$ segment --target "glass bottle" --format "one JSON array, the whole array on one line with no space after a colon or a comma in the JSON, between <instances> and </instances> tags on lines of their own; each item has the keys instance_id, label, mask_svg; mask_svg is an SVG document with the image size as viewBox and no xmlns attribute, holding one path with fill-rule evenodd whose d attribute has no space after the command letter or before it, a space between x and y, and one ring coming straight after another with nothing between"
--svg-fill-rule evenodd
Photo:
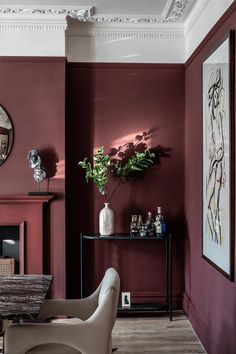
<instances>
[{"instance_id":1,"label":"glass bottle","mask_svg":"<svg viewBox=\"0 0 236 354\"><path fill-rule=\"evenodd\" d=\"M139 215L138 218L137 228L138 230L138 235L140 235L140 231L143 223L142 222L142 215Z\"/></svg>"},{"instance_id":2,"label":"glass bottle","mask_svg":"<svg viewBox=\"0 0 236 354\"><path fill-rule=\"evenodd\" d=\"M152 216L152 213L153 212L149 211L148 212L147 218L145 222L146 230L146 235L149 236L153 236L154 234L154 220Z\"/></svg>"},{"instance_id":3,"label":"glass bottle","mask_svg":"<svg viewBox=\"0 0 236 354\"><path fill-rule=\"evenodd\" d=\"M155 231L156 235L158 235L162 234L162 219L163 221L162 208L159 206L158 205L156 214L155 219L155 224L154 222L155 227Z\"/></svg>"},{"instance_id":4,"label":"glass bottle","mask_svg":"<svg viewBox=\"0 0 236 354\"><path fill-rule=\"evenodd\" d=\"M156 221L157 219L161 221L163 219L162 208L163 207L158 206L157 208L156 217Z\"/></svg>"},{"instance_id":5,"label":"glass bottle","mask_svg":"<svg viewBox=\"0 0 236 354\"><path fill-rule=\"evenodd\" d=\"M137 220L138 222L137 218L137 215L132 215L130 227L130 234L133 238L134 237L138 235Z\"/></svg>"},{"instance_id":6,"label":"glass bottle","mask_svg":"<svg viewBox=\"0 0 236 354\"><path fill-rule=\"evenodd\" d=\"M163 212L162 214L162 209L161 207L157 207L157 211L155 221L155 232L157 236L163 235L165 233L166 229L166 225L164 219Z\"/></svg>"}]
</instances>

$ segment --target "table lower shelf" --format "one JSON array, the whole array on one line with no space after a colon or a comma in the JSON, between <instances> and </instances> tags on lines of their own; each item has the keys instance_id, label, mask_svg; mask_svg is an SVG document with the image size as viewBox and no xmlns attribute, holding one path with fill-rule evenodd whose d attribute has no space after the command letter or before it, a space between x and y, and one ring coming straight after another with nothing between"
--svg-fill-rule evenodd
<instances>
[{"instance_id":1,"label":"table lower shelf","mask_svg":"<svg viewBox=\"0 0 236 354\"><path fill-rule=\"evenodd\" d=\"M118 315L122 315L140 313L156 313L162 311L167 311L168 313L168 304L161 304L151 303L149 304L132 304L131 307L122 308L120 304L118 307L118 312L117 310Z\"/></svg>"}]
</instances>

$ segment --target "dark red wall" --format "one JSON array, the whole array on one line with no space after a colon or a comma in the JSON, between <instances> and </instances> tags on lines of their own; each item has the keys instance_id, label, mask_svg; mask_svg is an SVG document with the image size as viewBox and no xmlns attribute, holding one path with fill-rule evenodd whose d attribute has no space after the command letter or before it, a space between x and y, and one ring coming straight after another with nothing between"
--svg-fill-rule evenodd
<instances>
[{"instance_id":1,"label":"dark red wall","mask_svg":"<svg viewBox=\"0 0 236 354\"><path fill-rule=\"evenodd\" d=\"M77 162L86 156L90 156L94 149L104 146L107 153L111 147L117 147L122 143L132 141L137 134L148 130L152 130L151 147L160 146L169 151L169 156L161 158L160 164L147 171L141 178L121 186L110 203L115 215L115 232L128 232L131 214L140 213L145 217L148 210L155 211L158 205L162 206L170 230L174 237L174 299L181 298L183 289L183 253L184 231L184 65L120 64L76 64L68 63L68 76L67 85L68 91L67 134L67 190L68 200L67 219L68 239L67 248L68 252L67 265L71 280L67 283L72 284L72 279L79 279L79 231L98 233L98 214L103 205L103 198L91 184L87 185L84 179L84 171L77 166ZM120 242L90 244L92 254L86 254L85 280L94 275L93 282L86 281L87 292L97 284L101 277L104 269L112 265L118 269L121 277L121 290L131 291L132 301L155 301L157 296L164 297L164 245L151 242L144 243ZM79 282L68 288L68 295L77 296L79 289Z\"/></svg>"},{"instance_id":2,"label":"dark red wall","mask_svg":"<svg viewBox=\"0 0 236 354\"><path fill-rule=\"evenodd\" d=\"M50 214L51 219L49 236L51 240L44 240L47 246L45 256L47 260L47 272L51 272L54 276L52 291L52 295L56 297L65 297L65 291L65 206L64 198L65 190L65 152L65 125L64 121L65 115L65 58L24 58L0 58L0 103L8 113L14 126L14 144L10 156L0 168L0 194L5 195L16 194L20 195L26 194L30 191L37 191L36 183L33 178L32 170L28 167L27 158L28 151L35 148L40 151L51 174L55 176L50 179L49 186L50 192L58 194L51 203ZM46 180L42 185L42 190L48 189ZM34 249L35 255L38 249Z\"/></svg>"},{"instance_id":3,"label":"dark red wall","mask_svg":"<svg viewBox=\"0 0 236 354\"><path fill-rule=\"evenodd\" d=\"M202 214L201 216L202 204L202 162L201 158L202 140L202 127L201 122L202 118L201 105L201 62L204 57L216 44L228 30L236 28L236 14L235 3L227 13L210 33L188 62L186 66L186 98L185 153L185 203L187 226L185 274L185 287L184 308L191 322L209 354L234 354L236 350L236 287L235 283L228 280L201 257L202 251L201 243L202 237L201 232Z\"/></svg>"}]
</instances>

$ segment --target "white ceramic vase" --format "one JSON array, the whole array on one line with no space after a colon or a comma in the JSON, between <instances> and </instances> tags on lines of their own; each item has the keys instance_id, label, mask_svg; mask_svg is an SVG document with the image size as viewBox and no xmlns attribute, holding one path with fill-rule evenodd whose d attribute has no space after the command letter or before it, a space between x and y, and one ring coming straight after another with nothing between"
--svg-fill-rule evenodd
<instances>
[{"instance_id":1,"label":"white ceramic vase","mask_svg":"<svg viewBox=\"0 0 236 354\"><path fill-rule=\"evenodd\" d=\"M100 211L99 216L99 232L101 236L108 236L113 234L114 232L114 214L113 210L109 207L109 203L104 203L105 205L105 207Z\"/></svg>"}]
</instances>

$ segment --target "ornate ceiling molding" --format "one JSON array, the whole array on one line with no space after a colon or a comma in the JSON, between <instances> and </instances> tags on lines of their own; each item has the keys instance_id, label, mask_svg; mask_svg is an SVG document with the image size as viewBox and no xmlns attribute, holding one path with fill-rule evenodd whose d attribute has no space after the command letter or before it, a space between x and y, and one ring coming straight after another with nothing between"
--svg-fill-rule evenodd
<instances>
[{"instance_id":1,"label":"ornate ceiling molding","mask_svg":"<svg viewBox=\"0 0 236 354\"><path fill-rule=\"evenodd\" d=\"M99 15L95 15L94 7L88 8L82 8L77 9L69 8L40 8L0 8L0 15L60 15L69 16L76 19L81 22L104 23L137 23L145 24L166 23L177 23L181 21L192 4L195 0L173 0L171 3L169 8L164 17L153 17L149 16L145 17L135 16L127 16L105 15L107 16Z\"/></svg>"},{"instance_id":2,"label":"ornate ceiling molding","mask_svg":"<svg viewBox=\"0 0 236 354\"><path fill-rule=\"evenodd\" d=\"M170 8L168 12L168 16L165 18L164 22L178 22L184 18L191 5L194 3L194 0L175 0Z\"/></svg>"},{"instance_id":3,"label":"ornate ceiling molding","mask_svg":"<svg viewBox=\"0 0 236 354\"><path fill-rule=\"evenodd\" d=\"M54 23L55 24L49 23L44 23L46 24L38 23L31 23L33 24L26 23L28 24L22 23L8 23L4 22L6 23L0 23L0 30L20 30L22 31L27 30L31 31L40 30L49 31L54 30L58 31L59 30L65 31L67 26L66 24Z\"/></svg>"},{"instance_id":4,"label":"ornate ceiling molding","mask_svg":"<svg viewBox=\"0 0 236 354\"><path fill-rule=\"evenodd\" d=\"M143 31L138 30L128 31L122 31L98 30L100 29L94 30L73 30L67 29L65 34L69 37L83 37L100 38L123 39L131 39L129 38L138 39L158 39L167 40L179 38L184 38L184 34L183 31L178 30L174 31L164 31L158 30L160 31L153 30L147 31L143 30Z\"/></svg>"},{"instance_id":5,"label":"ornate ceiling molding","mask_svg":"<svg viewBox=\"0 0 236 354\"><path fill-rule=\"evenodd\" d=\"M86 17L83 18L82 21L87 22L97 22L101 23L105 22L116 23L131 23L152 24L159 23L157 24L164 23L179 23L185 16L191 5L193 4L194 0L174 0L171 4L169 8L164 17L153 17L149 16L145 17L129 16L115 16L111 15L103 16L96 15L92 17L86 19Z\"/></svg>"},{"instance_id":6,"label":"ornate ceiling molding","mask_svg":"<svg viewBox=\"0 0 236 354\"><path fill-rule=\"evenodd\" d=\"M51 8L6 8L0 8L0 14L15 15L15 14L19 15L60 15L71 16L71 17L83 20L88 19L94 14L93 8L87 9L75 9L55 8L51 9Z\"/></svg>"}]
</instances>

